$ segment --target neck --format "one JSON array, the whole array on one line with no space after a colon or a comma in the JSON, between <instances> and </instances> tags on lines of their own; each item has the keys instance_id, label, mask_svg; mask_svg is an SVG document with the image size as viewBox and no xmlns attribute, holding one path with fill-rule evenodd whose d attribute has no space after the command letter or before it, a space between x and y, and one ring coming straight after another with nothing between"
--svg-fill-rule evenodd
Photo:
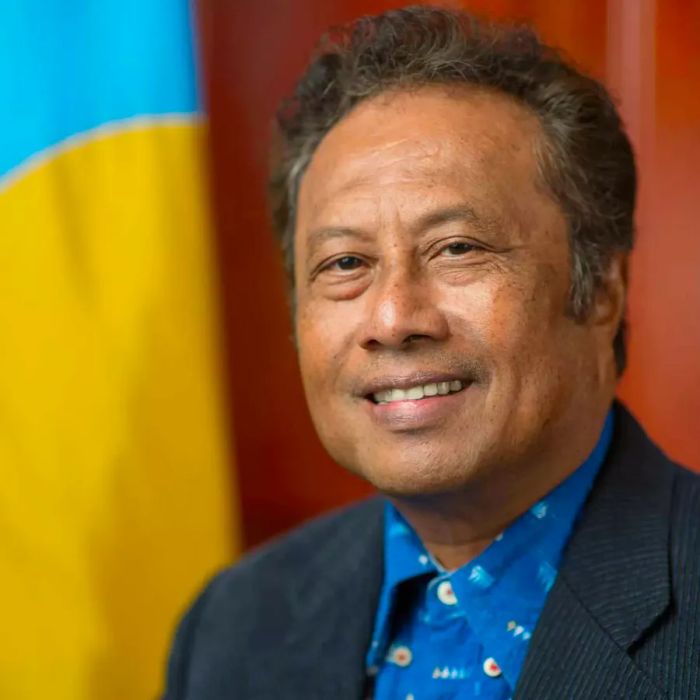
<instances>
[{"instance_id":1,"label":"neck","mask_svg":"<svg viewBox=\"0 0 700 700\"><path fill-rule=\"evenodd\" d=\"M454 570L463 566L483 552L499 534L521 515L572 474L589 456L599 439L608 407L585 428L579 424L574 437L568 429L555 436L549 449L540 451L534 456L505 468L501 465L484 471L487 475L457 491L417 497L390 497L391 501L416 532L431 555L447 570Z\"/></svg>"}]
</instances>

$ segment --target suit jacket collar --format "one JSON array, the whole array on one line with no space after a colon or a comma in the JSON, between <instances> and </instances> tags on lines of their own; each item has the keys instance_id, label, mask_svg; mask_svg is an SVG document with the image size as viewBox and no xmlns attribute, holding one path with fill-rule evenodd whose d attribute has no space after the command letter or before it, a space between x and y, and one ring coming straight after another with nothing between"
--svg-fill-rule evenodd
<instances>
[{"instance_id":1,"label":"suit jacket collar","mask_svg":"<svg viewBox=\"0 0 700 700\"><path fill-rule=\"evenodd\" d=\"M616 404L616 431L608 457L565 553L558 577L546 603L535 631L515 695L517 699L553 697L591 698L610 697L659 698L664 696L632 661L629 653L670 604L669 534L673 471L664 455L653 445L633 418L621 405Z\"/></svg>"},{"instance_id":2,"label":"suit jacket collar","mask_svg":"<svg viewBox=\"0 0 700 700\"><path fill-rule=\"evenodd\" d=\"M620 647L629 649L663 611L670 602L669 557L668 550L673 474L664 455L652 444L628 412L620 406L618 412L620 427L609 457L610 467L604 471L585 512L585 516L570 544L563 577L594 617Z\"/></svg>"},{"instance_id":3,"label":"suit jacket collar","mask_svg":"<svg viewBox=\"0 0 700 700\"><path fill-rule=\"evenodd\" d=\"M610 451L564 555L563 561L534 633L515 695L517 699L629 697L659 700L663 696L648 677L633 662L628 653L669 605L669 510L673 477L666 458L649 440L630 414L618 403L615 434ZM365 696L365 656L370 639L381 585L383 565L383 502L373 498L347 516L346 526L310 556L306 576L290 592L290 606L293 616L285 643L285 653L273 678L284 680L286 696L309 699L358 700ZM270 698L282 689L271 680Z\"/></svg>"}]
</instances>

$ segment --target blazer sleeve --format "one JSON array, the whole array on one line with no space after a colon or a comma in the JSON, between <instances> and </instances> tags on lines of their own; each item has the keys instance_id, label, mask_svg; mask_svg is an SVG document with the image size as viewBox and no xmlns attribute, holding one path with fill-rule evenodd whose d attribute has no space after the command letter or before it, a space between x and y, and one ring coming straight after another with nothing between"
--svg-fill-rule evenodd
<instances>
[{"instance_id":1,"label":"blazer sleeve","mask_svg":"<svg viewBox=\"0 0 700 700\"><path fill-rule=\"evenodd\" d=\"M166 688L161 700L190 700L187 692L190 673L191 659L197 631L202 615L215 581L211 581L182 618L176 630L169 657L166 675Z\"/></svg>"}]
</instances>

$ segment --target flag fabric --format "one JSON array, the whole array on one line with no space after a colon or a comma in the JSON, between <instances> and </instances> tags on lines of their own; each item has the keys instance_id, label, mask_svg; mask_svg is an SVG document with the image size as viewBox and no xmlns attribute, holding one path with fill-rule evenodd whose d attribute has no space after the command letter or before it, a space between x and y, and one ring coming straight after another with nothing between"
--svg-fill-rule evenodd
<instances>
[{"instance_id":1,"label":"flag fabric","mask_svg":"<svg viewBox=\"0 0 700 700\"><path fill-rule=\"evenodd\" d=\"M177 618L202 581L238 551L236 514L220 378L220 340L217 334L216 289L202 150L205 133L197 92L191 11L186 0L25 0L0 4L0 423L0 698L15 700L135 700L159 695L168 645Z\"/></svg>"}]
</instances>

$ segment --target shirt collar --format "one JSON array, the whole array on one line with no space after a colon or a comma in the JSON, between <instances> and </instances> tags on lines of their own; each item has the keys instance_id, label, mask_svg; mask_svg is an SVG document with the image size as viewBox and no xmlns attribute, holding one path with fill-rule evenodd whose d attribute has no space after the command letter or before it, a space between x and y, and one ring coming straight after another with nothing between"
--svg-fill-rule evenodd
<instances>
[{"instance_id":1,"label":"shirt collar","mask_svg":"<svg viewBox=\"0 0 700 700\"><path fill-rule=\"evenodd\" d=\"M519 517L476 558L456 571L447 573L429 554L415 532L388 500L385 507L384 546L384 578L376 616L372 644L367 656L368 669L380 666L388 645L394 599L398 584L423 574L431 574L440 579L449 578L458 600L459 609L467 618L471 628L486 648L505 647L498 662L509 684L514 688L529 640L548 592L555 580L562 552L607 452L612 438L614 416L612 409L608 414L598 442L587 460L565 480Z\"/></svg>"}]
</instances>

